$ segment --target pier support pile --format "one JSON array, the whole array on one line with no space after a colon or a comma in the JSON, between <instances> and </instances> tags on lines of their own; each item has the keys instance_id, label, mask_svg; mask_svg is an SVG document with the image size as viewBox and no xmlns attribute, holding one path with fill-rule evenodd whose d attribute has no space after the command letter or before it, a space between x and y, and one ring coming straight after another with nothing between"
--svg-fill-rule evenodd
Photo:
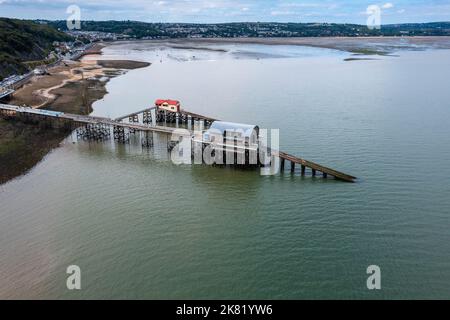
<instances>
[{"instance_id":1,"label":"pier support pile","mask_svg":"<svg viewBox=\"0 0 450 320\"><path fill-rule=\"evenodd\" d=\"M84 126L83 126L76 129L77 138L85 140L103 141L108 140L110 139L111 131L109 126L104 124L89 124Z\"/></svg>"}]
</instances>

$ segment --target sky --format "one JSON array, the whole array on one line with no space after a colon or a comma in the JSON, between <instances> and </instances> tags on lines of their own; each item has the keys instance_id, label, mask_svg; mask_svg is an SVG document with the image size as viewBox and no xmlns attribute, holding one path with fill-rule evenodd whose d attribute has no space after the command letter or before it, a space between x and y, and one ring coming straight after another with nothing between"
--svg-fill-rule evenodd
<instances>
[{"instance_id":1,"label":"sky","mask_svg":"<svg viewBox=\"0 0 450 320\"><path fill-rule=\"evenodd\" d=\"M81 20L131 20L149 22L178 22L201 23L244 22L250 21L271 22L318 22L351 23L365 24L368 18L366 9L370 5L378 5L381 9L381 24L396 23L450 21L450 0L386 0L378 2L374 0L267 0L102 0L0 0L0 17L9 17L27 19L66 20L69 16L66 9L71 5L77 5L81 10Z\"/></svg>"}]
</instances>

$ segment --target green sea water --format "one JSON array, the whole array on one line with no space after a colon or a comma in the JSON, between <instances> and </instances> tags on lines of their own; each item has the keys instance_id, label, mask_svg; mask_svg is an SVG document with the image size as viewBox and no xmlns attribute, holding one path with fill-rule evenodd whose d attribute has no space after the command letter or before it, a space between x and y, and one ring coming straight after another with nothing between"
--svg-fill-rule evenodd
<instances>
[{"instance_id":1,"label":"green sea water","mask_svg":"<svg viewBox=\"0 0 450 320\"><path fill-rule=\"evenodd\" d=\"M351 184L288 173L272 176L261 176L258 171L204 166L176 166L169 161L164 136L157 136L154 149L142 149L139 143L122 145L110 141L103 143L79 141L73 134L27 174L0 187L0 298L51 298L76 299L99 298L178 299L360 299L450 298L450 52L446 50L402 51L395 57L381 57L377 60L344 62L348 54L330 50L283 46L229 46L226 53L123 44L104 48L105 58L125 58L145 60L153 63L150 67L128 72L107 84L109 95L94 104L94 114L115 117L151 106L156 97L180 99L187 110L223 119L280 129L281 150L357 176L359 183ZM70 292L66 286L66 267L78 264L82 273L82 290ZM382 290L370 292L366 286L368 265L379 265L382 273Z\"/></svg>"}]
</instances>

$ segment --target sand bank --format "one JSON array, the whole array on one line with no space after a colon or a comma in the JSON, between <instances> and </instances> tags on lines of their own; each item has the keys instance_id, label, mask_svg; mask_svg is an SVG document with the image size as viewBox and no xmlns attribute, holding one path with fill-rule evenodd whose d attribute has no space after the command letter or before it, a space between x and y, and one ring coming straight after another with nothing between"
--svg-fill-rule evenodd
<instances>
[{"instance_id":1,"label":"sand bank","mask_svg":"<svg viewBox=\"0 0 450 320\"><path fill-rule=\"evenodd\" d=\"M89 113L92 109L92 103L101 98L107 93L105 86L108 81L113 77L117 76L128 70L146 67L149 63L133 61L123 60L118 61L114 60L110 61L100 60L100 55L89 56L79 62L66 61L61 64L48 70L48 74L40 76L33 77L29 83L17 91L13 96L10 103L14 105L24 105L36 108L46 108L65 112L80 113L84 114Z\"/></svg>"},{"instance_id":2,"label":"sand bank","mask_svg":"<svg viewBox=\"0 0 450 320\"><path fill-rule=\"evenodd\" d=\"M272 38L210 38L188 39L152 40L152 43L164 43L175 48L178 47L184 47L196 49L210 45L219 44L253 44L276 45L294 45L333 49L352 53L368 55L383 55L390 54L399 50L423 50L432 48L437 49L450 49L450 37L446 36L432 37L425 37L314 37Z\"/></svg>"}]
</instances>

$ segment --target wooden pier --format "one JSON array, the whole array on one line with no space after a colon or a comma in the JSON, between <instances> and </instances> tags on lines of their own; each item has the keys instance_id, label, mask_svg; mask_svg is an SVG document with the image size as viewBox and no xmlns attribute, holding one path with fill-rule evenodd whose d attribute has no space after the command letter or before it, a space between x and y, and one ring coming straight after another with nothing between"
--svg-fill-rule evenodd
<instances>
[{"instance_id":1,"label":"wooden pier","mask_svg":"<svg viewBox=\"0 0 450 320\"><path fill-rule=\"evenodd\" d=\"M114 119L102 117L80 115L11 105L0 104L0 116L7 118L12 118L32 123L46 123L58 128L63 128L67 130L75 130L80 138L102 141L112 137L119 142L128 142L131 134L143 133L142 146L153 147L153 140L149 133L157 133L171 135L179 128L166 125L169 124L186 125L183 135L193 140L194 131L192 127L195 123L200 124L201 131L206 128L216 119L185 111L176 113L165 110L159 110L155 107L149 108ZM279 157L281 173L285 173L285 163L290 161L290 171L293 175L297 164L300 168L302 176L306 175L306 169L310 169L312 177L317 177L319 172L323 178L333 177L338 180L349 182L356 182L356 177L344 173L286 153L275 150L268 150L272 157ZM122 121L128 119L127 123Z\"/></svg>"},{"instance_id":2,"label":"wooden pier","mask_svg":"<svg viewBox=\"0 0 450 320\"><path fill-rule=\"evenodd\" d=\"M354 182L357 178L353 176L343 173L321 165L315 163L307 160L302 159L292 155L282 152L275 152L274 154L279 156L281 162L280 167L282 173L285 169L285 162L288 161L290 162L290 170L293 174L295 171L295 165L299 165L301 169L301 174L304 175L306 174L306 168L310 169L313 177L317 176L318 172L322 173L323 178L327 178L328 176L332 176L339 180L350 182Z\"/></svg>"},{"instance_id":3,"label":"wooden pier","mask_svg":"<svg viewBox=\"0 0 450 320\"><path fill-rule=\"evenodd\" d=\"M11 105L0 104L0 112L3 116L21 118L21 116L28 117L35 116L35 119L46 118L62 122L67 121L72 122L75 127L86 125L105 125L115 127L140 131L148 131L168 134L172 134L176 129L176 128L164 126L151 126L134 123L126 123L115 120L109 118L92 116L87 116L75 114L65 113L47 110L24 107L13 106Z\"/></svg>"}]
</instances>

